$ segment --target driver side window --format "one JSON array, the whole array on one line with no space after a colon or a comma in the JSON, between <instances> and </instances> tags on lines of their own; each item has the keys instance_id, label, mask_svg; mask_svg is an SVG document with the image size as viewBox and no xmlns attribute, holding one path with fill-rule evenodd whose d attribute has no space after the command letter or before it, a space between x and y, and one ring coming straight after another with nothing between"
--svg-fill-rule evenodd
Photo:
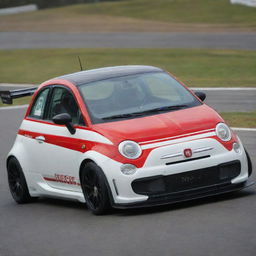
<instances>
[{"instance_id":1,"label":"driver side window","mask_svg":"<svg viewBox=\"0 0 256 256\"><path fill-rule=\"evenodd\" d=\"M66 89L62 87L54 87L53 90L48 113L48 119L51 120L56 115L64 113L68 113L71 116L72 120L72 124L74 125L76 124L85 125L80 111L78 107L74 97L71 92L70 92Z\"/></svg>"}]
</instances>

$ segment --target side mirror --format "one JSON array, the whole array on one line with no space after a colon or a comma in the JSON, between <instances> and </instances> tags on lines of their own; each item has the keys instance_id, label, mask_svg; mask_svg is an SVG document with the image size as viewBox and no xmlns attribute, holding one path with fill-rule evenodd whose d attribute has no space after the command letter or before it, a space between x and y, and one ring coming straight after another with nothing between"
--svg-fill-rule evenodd
<instances>
[{"instance_id":1,"label":"side mirror","mask_svg":"<svg viewBox=\"0 0 256 256\"><path fill-rule=\"evenodd\" d=\"M52 119L52 120L55 124L64 125L65 125L71 134L75 134L76 131L73 125L72 124L72 120L71 116L67 113L60 113L62 114L55 115Z\"/></svg>"},{"instance_id":2,"label":"side mirror","mask_svg":"<svg viewBox=\"0 0 256 256\"><path fill-rule=\"evenodd\" d=\"M206 94L204 92L200 91L196 91L194 92L197 97L202 101L204 101L206 97Z\"/></svg>"}]
</instances>

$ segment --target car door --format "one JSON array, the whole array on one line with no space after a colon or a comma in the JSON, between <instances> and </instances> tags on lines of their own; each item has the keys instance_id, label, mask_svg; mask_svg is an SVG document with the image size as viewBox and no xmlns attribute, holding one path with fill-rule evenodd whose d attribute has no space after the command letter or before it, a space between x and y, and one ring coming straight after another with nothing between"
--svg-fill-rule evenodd
<instances>
[{"instance_id":1,"label":"car door","mask_svg":"<svg viewBox=\"0 0 256 256\"><path fill-rule=\"evenodd\" d=\"M72 118L72 125L83 124L79 108L71 91L63 86L56 86L56 85L47 90L47 93L43 91L39 93L37 98L32 106L28 121L33 133L31 135L33 139L30 141L30 145L27 149L31 157L31 171L39 177L38 180L42 180L52 187L55 188L74 191L81 191L79 180L79 173L78 158L81 153L78 149L81 145L81 141L76 134L72 135L64 125L57 125L52 122L52 118L56 115L63 113L68 113Z\"/></svg>"}]
</instances>

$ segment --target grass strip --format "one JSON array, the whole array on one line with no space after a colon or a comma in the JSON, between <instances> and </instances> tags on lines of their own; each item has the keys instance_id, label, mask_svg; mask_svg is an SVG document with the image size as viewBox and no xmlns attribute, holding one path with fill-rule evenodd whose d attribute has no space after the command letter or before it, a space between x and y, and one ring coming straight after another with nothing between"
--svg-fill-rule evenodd
<instances>
[{"instance_id":1,"label":"grass strip","mask_svg":"<svg viewBox=\"0 0 256 256\"><path fill-rule=\"evenodd\" d=\"M189 87L256 87L256 74L255 70L256 64L256 51L230 50L180 49L98 49L50 49L0 50L0 82L13 83L40 83L51 78L80 70L77 56L80 56L85 69L97 68L106 66L123 65L137 65L137 64L158 66L172 73L182 81Z\"/></svg>"},{"instance_id":2,"label":"grass strip","mask_svg":"<svg viewBox=\"0 0 256 256\"><path fill-rule=\"evenodd\" d=\"M232 127L251 128L256 128L256 111L252 111L254 112L224 112L220 113L221 115L228 124Z\"/></svg>"},{"instance_id":3,"label":"grass strip","mask_svg":"<svg viewBox=\"0 0 256 256\"><path fill-rule=\"evenodd\" d=\"M128 0L124 1L112 2L93 4L76 5L64 8L61 10L78 15L98 14L115 16L130 17L140 19L154 20L171 22L186 23L197 23L220 24L237 24L241 25L254 26L256 25L256 10L247 6L241 5L232 5L229 0L173 0Z\"/></svg>"},{"instance_id":4,"label":"grass strip","mask_svg":"<svg viewBox=\"0 0 256 256\"><path fill-rule=\"evenodd\" d=\"M46 26L51 27L56 21L55 17L58 16L58 23L64 26L67 24L75 24L79 26L78 19L82 22L84 18L95 15L104 17L108 16L113 17L121 17L132 18L140 20L151 20L171 23L196 24L228 26L255 28L256 24L256 9L246 6L236 4L232 5L229 0L144 0L125 0L121 1L102 2L87 4L72 5L70 6L43 10L36 12L0 17L0 24L3 24L2 29L15 26L20 27L31 27L31 24L39 29ZM99 27L101 23L104 26L105 19L99 17Z\"/></svg>"}]
</instances>

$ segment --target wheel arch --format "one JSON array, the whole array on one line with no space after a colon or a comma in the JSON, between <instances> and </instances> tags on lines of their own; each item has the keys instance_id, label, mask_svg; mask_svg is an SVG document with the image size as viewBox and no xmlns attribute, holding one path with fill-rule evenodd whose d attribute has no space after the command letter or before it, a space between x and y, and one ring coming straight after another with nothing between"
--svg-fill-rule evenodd
<instances>
[{"instance_id":1,"label":"wheel arch","mask_svg":"<svg viewBox=\"0 0 256 256\"><path fill-rule=\"evenodd\" d=\"M86 164L92 162L90 163L95 163L96 165L95 161L92 160L92 159L86 158L88 159L84 159L81 163L79 169L79 179L81 184L81 175L82 171Z\"/></svg>"},{"instance_id":2,"label":"wheel arch","mask_svg":"<svg viewBox=\"0 0 256 256\"><path fill-rule=\"evenodd\" d=\"M111 206L115 205L114 204L114 201L112 192L107 178L104 172L101 167L102 166L100 166L93 160L89 158L87 158L83 160L80 165L79 172L79 180L82 187L81 176L81 174L83 169L86 165L88 163L93 163L99 167L103 175L105 183L107 187L109 198Z\"/></svg>"},{"instance_id":3,"label":"wheel arch","mask_svg":"<svg viewBox=\"0 0 256 256\"><path fill-rule=\"evenodd\" d=\"M11 158L16 158L18 162L18 159L13 155L8 155L8 156L6 160L6 168L8 168L8 165Z\"/></svg>"},{"instance_id":4,"label":"wheel arch","mask_svg":"<svg viewBox=\"0 0 256 256\"><path fill-rule=\"evenodd\" d=\"M29 184L28 173L26 172L27 166L25 164L24 158L23 160L22 157L20 157L12 153L13 154L9 154L7 157L6 162L6 169L7 171L9 162L12 158L16 159L16 160L19 164L23 174L26 180L28 186Z\"/></svg>"}]
</instances>

